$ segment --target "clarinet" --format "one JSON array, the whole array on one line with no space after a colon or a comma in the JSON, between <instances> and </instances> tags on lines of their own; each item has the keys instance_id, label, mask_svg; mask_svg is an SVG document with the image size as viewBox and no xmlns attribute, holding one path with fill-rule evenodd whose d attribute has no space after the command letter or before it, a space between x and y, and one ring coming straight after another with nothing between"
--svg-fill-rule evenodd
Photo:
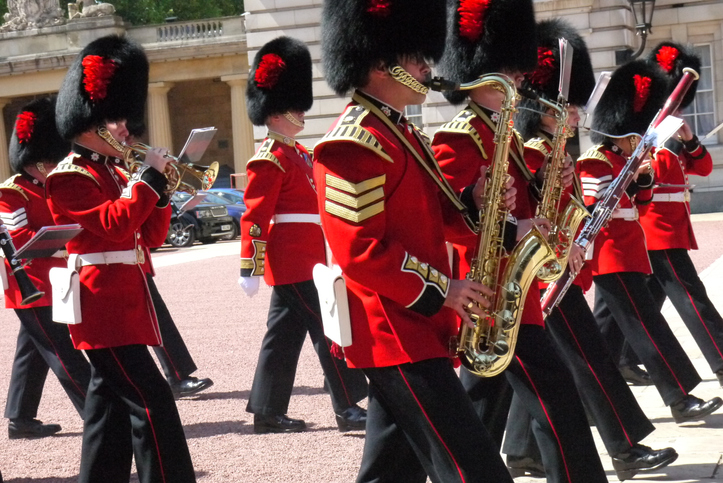
<instances>
[{"instance_id":1,"label":"clarinet","mask_svg":"<svg viewBox=\"0 0 723 483\"><path fill-rule=\"evenodd\" d=\"M605 227L611 218L616 207L629 184L633 181L635 174L643 161L649 154L654 144L653 130L662 123L666 117L673 114L679 107L683 98L691 86L699 77L698 73L692 69L684 68L684 73L677 86L667 99L665 104L651 123L641 141L617 178L613 181L604 195L596 205L594 211L575 241L586 253L603 227ZM541 301L543 316L547 317L560 302L572 284L575 277L567 266L561 277L549 285Z\"/></svg>"},{"instance_id":2,"label":"clarinet","mask_svg":"<svg viewBox=\"0 0 723 483\"><path fill-rule=\"evenodd\" d=\"M8 261L12 269L12 274L16 279L22 298L21 305L28 305L43 297L45 293L36 288L25 271L20 260L15 258L16 251L10 235L7 229L4 225L0 225L0 248Z\"/></svg>"}]
</instances>

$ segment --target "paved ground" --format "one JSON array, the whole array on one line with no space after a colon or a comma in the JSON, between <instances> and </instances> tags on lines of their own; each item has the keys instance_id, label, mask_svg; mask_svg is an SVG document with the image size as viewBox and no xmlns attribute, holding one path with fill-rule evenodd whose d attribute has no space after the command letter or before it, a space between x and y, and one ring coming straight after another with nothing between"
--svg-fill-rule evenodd
<instances>
[{"instance_id":1,"label":"paved ground","mask_svg":"<svg viewBox=\"0 0 723 483\"><path fill-rule=\"evenodd\" d=\"M263 331L270 290L264 287L254 299L247 299L236 285L238 270L238 241L181 250L162 249L156 253L157 283L200 368L196 375L215 379L216 385L198 398L178 401L199 482L354 482L363 443L363 433L341 433L337 431L328 397L322 390L323 376L310 344L304 346L289 414L306 420L309 430L305 433L289 435L253 435L251 416L244 411ZM82 424L52 374L48 379L38 417L44 421L61 423L63 431L54 437L34 441L10 440L0 433L0 467L7 483L71 483L77 480ZM676 426L654 388L634 388L634 393L658 429L643 442L653 447L674 446L681 455L677 462L661 472L635 478L638 483L662 482L681 483L723 481L723 468L719 469L723 452L723 411L710 417L703 423ZM719 226L723 216L701 217L695 224L701 250L693 253L694 260L718 306L723 309L723 229ZM668 309L666 315L692 357L704 381L695 391L696 396L707 398L723 394L688 333L672 310ZM0 332L0 402L3 406L17 330L17 321L13 312L0 310L0 324L6 329ZM611 481L617 481L603 446L598 440L602 460ZM518 478L516 483L539 483L544 480Z\"/></svg>"}]
</instances>

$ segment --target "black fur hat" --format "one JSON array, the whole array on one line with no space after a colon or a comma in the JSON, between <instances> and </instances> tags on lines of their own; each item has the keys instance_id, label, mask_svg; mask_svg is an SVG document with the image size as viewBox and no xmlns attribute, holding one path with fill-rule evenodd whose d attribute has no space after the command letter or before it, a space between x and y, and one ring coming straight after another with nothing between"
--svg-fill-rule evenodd
<instances>
[{"instance_id":1,"label":"black fur hat","mask_svg":"<svg viewBox=\"0 0 723 483\"><path fill-rule=\"evenodd\" d=\"M312 83L312 64L310 52L304 43L297 39L289 37L279 37L265 44L256 55L250 73L246 93L248 115L254 125L264 125L269 115L281 114L290 110L297 111L308 111L313 104Z\"/></svg>"},{"instance_id":2,"label":"black fur hat","mask_svg":"<svg viewBox=\"0 0 723 483\"><path fill-rule=\"evenodd\" d=\"M556 101L559 93L560 61L559 38L564 38L568 40L568 45L573 48L572 66L569 85L568 101L571 105L582 106L586 103L595 86L595 78L588 50L585 42L574 27L566 21L557 18L540 21L537 25L537 66L535 70L527 73L523 86L552 101ZM541 113L545 110L539 103L525 99L519 104L518 113L515 119L515 128L527 139L534 136L539 127Z\"/></svg>"},{"instance_id":3,"label":"black fur hat","mask_svg":"<svg viewBox=\"0 0 723 483\"><path fill-rule=\"evenodd\" d=\"M131 124L143 122L148 85L149 64L142 48L128 39L114 35L110 35L95 40L86 46L74 61L64 79L59 92L56 110L56 120L59 132L65 139L70 139L95 126L103 125L107 121L112 121L124 119Z\"/></svg>"},{"instance_id":4,"label":"black fur hat","mask_svg":"<svg viewBox=\"0 0 723 483\"><path fill-rule=\"evenodd\" d=\"M669 81L669 94L673 91L682 77L684 68L693 68L699 75L701 68L701 60L691 47L669 41L665 41L656 46L648 55L647 60L659 66L667 76ZM682 100L680 108L684 109L692 103L695 97L698 84L696 80L691 86Z\"/></svg>"},{"instance_id":5,"label":"black fur hat","mask_svg":"<svg viewBox=\"0 0 723 483\"><path fill-rule=\"evenodd\" d=\"M59 162L71 151L70 143L62 138L57 131L55 120L56 97L52 96L37 99L24 106L19 113L16 119L10 142L9 151L10 165L14 172L19 173L24 167L41 161L54 162Z\"/></svg>"},{"instance_id":6,"label":"black fur hat","mask_svg":"<svg viewBox=\"0 0 723 483\"><path fill-rule=\"evenodd\" d=\"M594 113L592 129L600 132L617 136L621 136L631 133L643 134L667 98L667 81L660 69L644 60L634 60L618 68L613 74L606 89L596 107ZM593 142L600 143L607 137L594 131L590 136Z\"/></svg>"},{"instance_id":7,"label":"black fur hat","mask_svg":"<svg viewBox=\"0 0 723 483\"><path fill-rule=\"evenodd\" d=\"M438 65L439 74L449 80L460 83L471 82L482 75L504 70L526 72L535 68L537 60L536 35L536 28L533 4L532 0L447 0L448 8L448 36L443 57ZM446 92L445 97L454 104L462 103L468 94L464 92Z\"/></svg>"},{"instance_id":8,"label":"black fur hat","mask_svg":"<svg viewBox=\"0 0 723 483\"><path fill-rule=\"evenodd\" d=\"M394 65L400 57L421 55L430 60L438 61L444 49L446 8L444 0L324 0L322 16L322 56L327 83L338 95L344 95L354 88L366 85L369 73L380 61L388 65Z\"/></svg>"}]
</instances>

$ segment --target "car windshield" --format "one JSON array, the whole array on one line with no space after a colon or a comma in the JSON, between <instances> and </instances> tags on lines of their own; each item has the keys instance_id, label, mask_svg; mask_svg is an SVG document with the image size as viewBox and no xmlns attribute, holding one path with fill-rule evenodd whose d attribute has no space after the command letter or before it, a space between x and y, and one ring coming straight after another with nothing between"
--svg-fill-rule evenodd
<instances>
[{"instance_id":1,"label":"car windshield","mask_svg":"<svg viewBox=\"0 0 723 483\"><path fill-rule=\"evenodd\" d=\"M236 203L243 202L243 193L240 192L236 193L230 192L212 191L213 194L226 200L227 203Z\"/></svg>"},{"instance_id":2,"label":"car windshield","mask_svg":"<svg viewBox=\"0 0 723 483\"><path fill-rule=\"evenodd\" d=\"M233 202L229 202L229 201L215 194L207 193L203 193L207 196L204 198L204 202L206 203L223 204L221 205L233 204Z\"/></svg>"}]
</instances>

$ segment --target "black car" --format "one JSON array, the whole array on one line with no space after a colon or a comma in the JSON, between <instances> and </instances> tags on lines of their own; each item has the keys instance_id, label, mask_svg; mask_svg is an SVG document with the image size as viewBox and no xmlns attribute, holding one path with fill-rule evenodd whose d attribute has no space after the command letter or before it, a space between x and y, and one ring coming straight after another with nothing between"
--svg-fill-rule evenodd
<instances>
[{"instance_id":1,"label":"black car","mask_svg":"<svg viewBox=\"0 0 723 483\"><path fill-rule=\"evenodd\" d=\"M235 229L233 220L225 206L213 203L202 202L185 212L180 212L182 206L190 199L192 195L182 192L178 192L173 195L171 204L173 213L166 241L173 246L178 247L191 246L197 240L204 244L216 242L219 238L231 236Z\"/></svg>"}]
</instances>

